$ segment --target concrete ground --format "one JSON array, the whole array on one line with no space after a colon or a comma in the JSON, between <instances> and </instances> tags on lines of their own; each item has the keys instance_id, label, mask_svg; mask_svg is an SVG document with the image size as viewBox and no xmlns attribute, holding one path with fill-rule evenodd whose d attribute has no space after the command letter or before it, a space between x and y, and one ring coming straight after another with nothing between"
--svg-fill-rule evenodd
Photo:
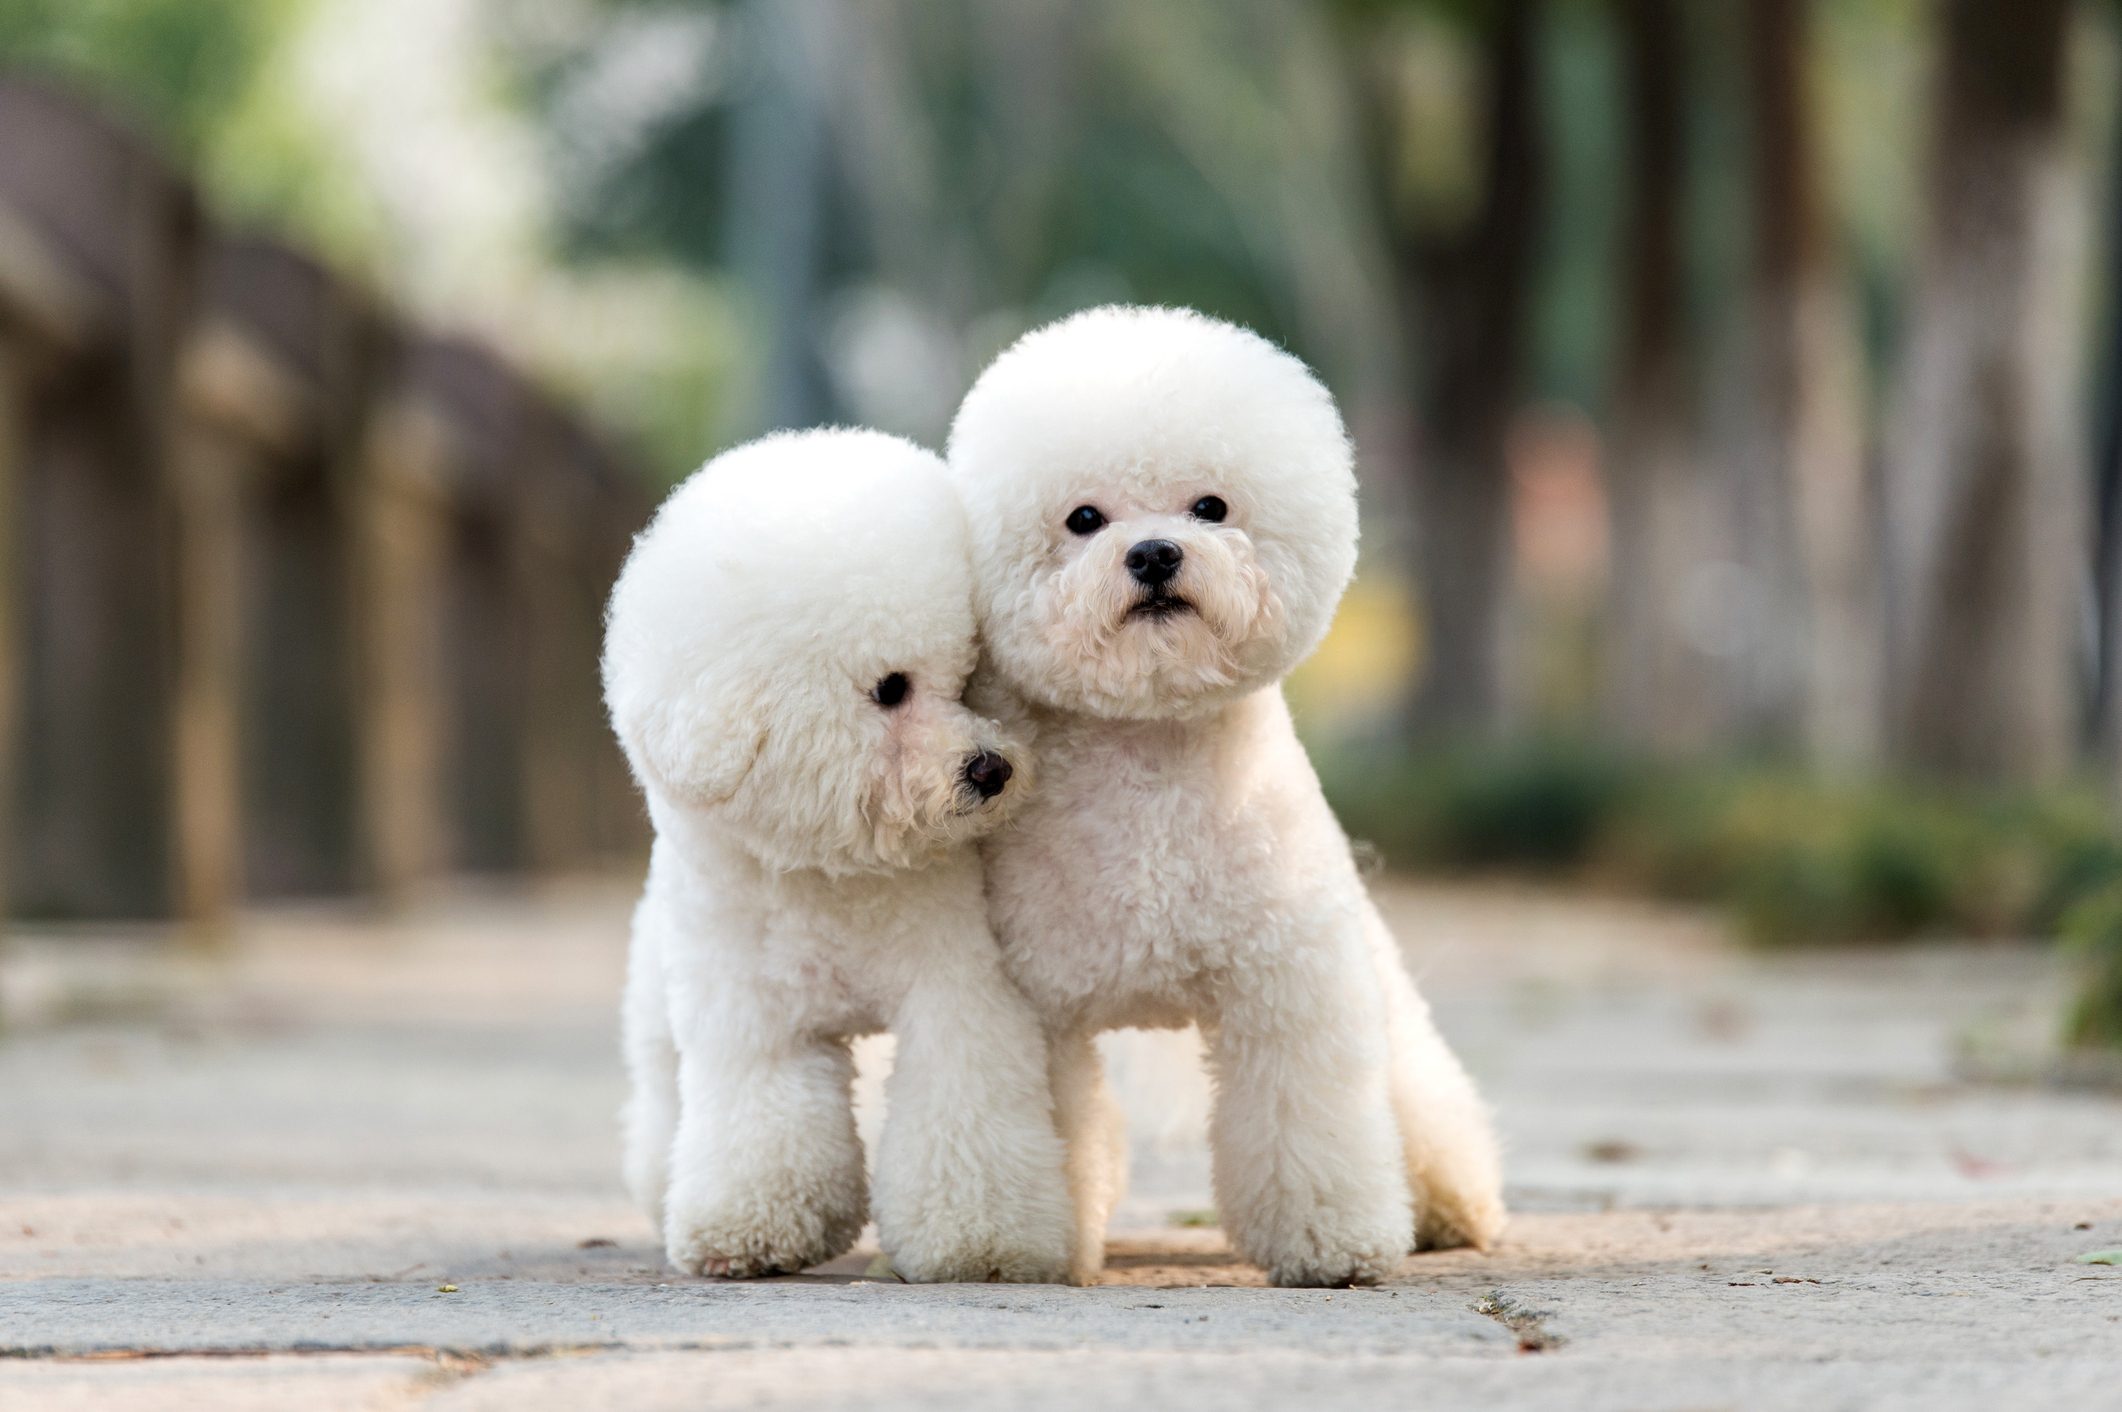
<instances>
[{"instance_id":1,"label":"concrete ground","mask_svg":"<svg viewBox=\"0 0 2122 1412\"><path fill-rule=\"evenodd\" d=\"M806 1278L733 1286L674 1277L616 1187L612 1115L621 1092L613 1035L625 892L587 884L530 896L455 896L387 926L300 912L256 918L224 958L185 957L122 936L18 936L0 968L0 1408L861 1408L1391 1406L1589 1409L2106 1407L2122 1405L2122 1269L2077 1258L2122 1245L2122 1094L2034 1081L2065 984L2045 951L1967 946L1754 958L1693 915L1573 896L1387 883L1383 896L1446 1027L1494 1098L1510 1145L1515 1222L1502 1250L1414 1257L1387 1289L1273 1292L1231 1257L1211 1223L1200 1131L1206 1098L1183 1038L1120 1037L1112 1056L1136 1123L1136 1179L1104 1288L910 1287L872 1270L870 1249Z\"/></svg>"}]
</instances>

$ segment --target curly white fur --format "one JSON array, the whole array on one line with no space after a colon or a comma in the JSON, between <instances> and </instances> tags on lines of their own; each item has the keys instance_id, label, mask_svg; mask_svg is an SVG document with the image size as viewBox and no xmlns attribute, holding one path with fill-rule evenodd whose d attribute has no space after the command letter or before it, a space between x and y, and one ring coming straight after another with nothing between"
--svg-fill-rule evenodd
<instances>
[{"instance_id":1,"label":"curly white fur","mask_svg":"<svg viewBox=\"0 0 2122 1412\"><path fill-rule=\"evenodd\" d=\"M1012 976L1044 1016L1079 1225L1071 1275L1088 1280L1102 1264L1104 1225L1124 1183L1125 1141L1090 1038L1113 1027L1200 1025L1216 1087L1211 1136L1219 1211L1235 1246L1282 1284L1377 1282L1415 1245L1488 1244L1504 1222L1497 1150L1481 1100L1440 1037L1360 879L1292 725L1278 683L1321 639L1354 567L1357 521L1350 447L1332 398L1301 364L1251 333L1186 311L1105 307L1035 331L998 357L966 397L950 437L950 470L969 511L985 661L974 689L1035 736L1043 778L1013 827L984 844L993 919ZM1124 567L1129 547L1151 539L1178 545L1177 611L1140 612L1147 591ZM1067 528L1072 510L1088 504L1106 523L1088 536ZM1191 512L1211 495L1228 505L1220 522Z\"/></svg>"},{"instance_id":2,"label":"curly white fur","mask_svg":"<svg viewBox=\"0 0 2122 1412\"><path fill-rule=\"evenodd\" d=\"M1004 975L985 913L974 839L1002 821L1025 788L1023 750L959 699L976 657L964 516L934 455L879 433L832 431L773 437L721 455L674 493L636 544L611 598L604 659L606 701L657 830L648 881L635 917L623 1022L632 1089L625 1116L626 1178L635 1197L663 1227L670 1261L688 1271L740 1277L804 1269L845 1252L869 1213L863 1154L851 1111L849 1037L889 1027L899 1040L876 1165L875 1219L895 1269L911 1280L1044 1280L1062 1275L1072 1233L1039 1023ZM981 751L1000 752L1017 772L992 800L971 786L967 765ZM896 672L910 683L902 703L880 704L876 684Z\"/></svg>"}]
</instances>

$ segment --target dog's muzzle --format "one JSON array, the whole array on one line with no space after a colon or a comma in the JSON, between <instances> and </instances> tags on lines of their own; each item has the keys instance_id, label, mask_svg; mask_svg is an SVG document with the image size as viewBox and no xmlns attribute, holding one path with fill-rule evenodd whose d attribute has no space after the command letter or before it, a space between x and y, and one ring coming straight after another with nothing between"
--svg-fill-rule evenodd
<instances>
[{"instance_id":1,"label":"dog's muzzle","mask_svg":"<svg viewBox=\"0 0 2122 1412\"><path fill-rule=\"evenodd\" d=\"M1193 604L1161 582L1149 590L1128 609L1128 617L1144 617L1161 620L1180 613L1193 611Z\"/></svg>"}]
</instances>

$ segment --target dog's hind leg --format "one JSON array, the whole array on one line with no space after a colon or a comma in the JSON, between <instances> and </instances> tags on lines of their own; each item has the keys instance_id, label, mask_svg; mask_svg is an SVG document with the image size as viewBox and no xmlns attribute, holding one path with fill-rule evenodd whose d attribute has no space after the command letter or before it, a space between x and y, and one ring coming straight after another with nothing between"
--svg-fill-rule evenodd
<instances>
[{"instance_id":1,"label":"dog's hind leg","mask_svg":"<svg viewBox=\"0 0 2122 1412\"><path fill-rule=\"evenodd\" d=\"M1049 1061L1056 1126L1066 1149L1066 1173L1075 1215L1075 1234L1068 1275L1073 1284L1092 1284L1104 1265L1106 1233L1111 1214L1126 1192L1129 1156L1126 1117L1108 1085L1101 1056L1090 1033L1072 1032L1050 1037Z\"/></svg>"},{"instance_id":2,"label":"dog's hind leg","mask_svg":"<svg viewBox=\"0 0 2122 1412\"><path fill-rule=\"evenodd\" d=\"M678 1123L677 1053L672 1039L657 932L658 921L653 904L645 901L635 913L622 1009L622 1042L630 1089L622 1112L623 1176L630 1195L661 1232L672 1144Z\"/></svg>"},{"instance_id":3,"label":"dog's hind leg","mask_svg":"<svg viewBox=\"0 0 2122 1412\"><path fill-rule=\"evenodd\" d=\"M1402 1141L1416 1213L1415 1249L1489 1248L1505 1225L1500 1156L1490 1116L1465 1070L1436 1029L1427 1005L1410 978L1396 940L1374 908L1370 908L1365 923L1385 1005L1389 1051L1389 1090Z\"/></svg>"}]
</instances>

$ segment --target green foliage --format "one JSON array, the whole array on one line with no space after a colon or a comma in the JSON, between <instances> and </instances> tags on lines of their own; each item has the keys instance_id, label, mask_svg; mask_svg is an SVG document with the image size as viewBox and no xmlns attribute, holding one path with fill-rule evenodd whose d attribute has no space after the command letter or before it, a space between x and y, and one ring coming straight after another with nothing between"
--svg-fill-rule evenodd
<instances>
[{"instance_id":1,"label":"green foliage","mask_svg":"<svg viewBox=\"0 0 2122 1412\"><path fill-rule=\"evenodd\" d=\"M187 153L196 153L208 143L224 113L251 82L298 0L0 0L0 62L47 69L93 84L137 110Z\"/></svg>"},{"instance_id":2,"label":"green foliage","mask_svg":"<svg viewBox=\"0 0 2122 1412\"><path fill-rule=\"evenodd\" d=\"M1609 822L1624 813L1621 795L1628 787L1628 774L1603 753L1565 743L1546 743L1513 749L1477 747L1417 755L1398 754L1381 761L1361 751L1322 758L1332 796L1350 831L1379 845L1394 865L1445 870L1517 869L1543 873L1565 871L1584 862Z\"/></svg>"},{"instance_id":3,"label":"green foliage","mask_svg":"<svg viewBox=\"0 0 2122 1412\"><path fill-rule=\"evenodd\" d=\"M1720 906L1757 945L1786 946L1888 940L1923 935L2044 935L2086 897L2122 884L2122 839L2097 801L2073 792L2014 798L1975 796L1901 782L1832 780L1775 768L1649 767L1592 746L1549 742L1388 758L1328 752L1322 761L1330 793L1352 835L1374 842L1393 865L1432 870L1502 870L1581 880L1612 888Z\"/></svg>"},{"instance_id":4,"label":"green foliage","mask_svg":"<svg viewBox=\"0 0 2122 1412\"><path fill-rule=\"evenodd\" d=\"M1747 935L1768 944L1819 943L1905 935L1950 925L1956 920L1955 867L1975 851L1965 821L1952 811L1882 792L1839 793L1800 782L1770 781L1737 790L1727 856L1729 898Z\"/></svg>"},{"instance_id":5,"label":"green foliage","mask_svg":"<svg viewBox=\"0 0 2122 1412\"><path fill-rule=\"evenodd\" d=\"M2122 883L2114 883L2087 899L2071 911L2064 924L2064 935L2069 949L2086 970L2083 988L2066 1022L2066 1039L2077 1046L2122 1049Z\"/></svg>"},{"instance_id":6,"label":"green foliage","mask_svg":"<svg viewBox=\"0 0 2122 1412\"><path fill-rule=\"evenodd\" d=\"M0 64L51 73L100 96L169 145L173 156L194 169L219 208L238 219L277 226L321 245L328 254L351 264L379 260L384 240L374 203L349 171L336 136L323 130L301 94L302 73L287 61L287 45L311 10L311 0L0 0Z\"/></svg>"}]
</instances>

